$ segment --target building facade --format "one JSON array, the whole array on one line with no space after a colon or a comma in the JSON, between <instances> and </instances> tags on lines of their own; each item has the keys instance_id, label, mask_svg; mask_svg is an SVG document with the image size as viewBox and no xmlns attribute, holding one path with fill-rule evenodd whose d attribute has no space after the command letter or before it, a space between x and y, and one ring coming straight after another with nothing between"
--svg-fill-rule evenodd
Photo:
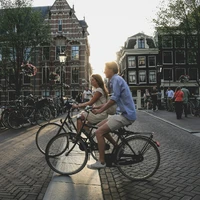
<instances>
[{"instance_id":1,"label":"building facade","mask_svg":"<svg viewBox=\"0 0 200 200\"><path fill-rule=\"evenodd\" d=\"M76 17L74 6L71 8L66 0L56 0L52 6L36 7L32 8L41 12L43 16L50 26L51 41L50 44L43 44L37 48L34 55L27 61L37 67L37 75L32 77L23 76L23 86L22 95L26 95L31 93L38 97L61 96L75 97L79 93L85 88L89 86L89 78L92 72L91 66L89 62L90 52L90 48L88 40L88 32L87 30L88 26L85 20L86 19L80 20ZM15 99L15 93L10 84L10 87L6 86L6 81L2 79L1 82L2 88L5 88L1 92L1 102L10 101ZM64 52L67 56L66 62L63 66L59 61L59 54ZM56 81L50 78L53 72L60 75L60 79ZM12 75L9 75L9 80L12 80Z\"/></svg>"},{"instance_id":2,"label":"building facade","mask_svg":"<svg viewBox=\"0 0 200 200\"><path fill-rule=\"evenodd\" d=\"M129 86L133 96L136 96L138 90L142 90L142 94L146 88L151 88L156 85L157 85L157 71L158 49L155 44L153 38L153 37L145 35L144 33L139 33L137 34L132 36L128 38L121 50L117 53L117 61L119 65L120 70L120 74L127 82Z\"/></svg>"},{"instance_id":3,"label":"building facade","mask_svg":"<svg viewBox=\"0 0 200 200\"><path fill-rule=\"evenodd\" d=\"M196 35L191 35L187 36L183 34L174 32L169 34L164 33L158 30L157 34L156 39L159 49L159 55L158 59L162 66L162 78L161 85L165 90L168 86L174 89L178 86L186 86L190 91L192 95L192 93L197 95L200 94L200 90L197 82L200 77L200 71L199 60L198 56L199 52L198 39ZM189 75L189 81L182 84L179 80L181 75Z\"/></svg>"}]
</instances>

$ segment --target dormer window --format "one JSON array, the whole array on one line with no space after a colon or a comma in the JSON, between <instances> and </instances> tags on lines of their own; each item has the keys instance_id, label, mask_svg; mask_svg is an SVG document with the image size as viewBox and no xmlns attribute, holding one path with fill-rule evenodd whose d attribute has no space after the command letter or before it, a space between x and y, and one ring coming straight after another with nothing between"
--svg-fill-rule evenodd
<instances>
[{"instance_id":1,"label":"dormer window","mask_svg":"<svg viewBox=\"0 0 200 200\"><path fill-rule=\"evenodd\" d=\"M61 32L62 32L62 20L58 20L58 31Z\"/></svg>"},{"instance_id":2,"label":"dormer window","mask_svg":"<svg viewBox=\"0 0 200 200\"><path fill-rule=\"evenodd\" d=\"M139 40L138 38L138 48L140 49L144 49L145 47L145 42L144 38L140 38Z\"/></svg>"}]
</instances>

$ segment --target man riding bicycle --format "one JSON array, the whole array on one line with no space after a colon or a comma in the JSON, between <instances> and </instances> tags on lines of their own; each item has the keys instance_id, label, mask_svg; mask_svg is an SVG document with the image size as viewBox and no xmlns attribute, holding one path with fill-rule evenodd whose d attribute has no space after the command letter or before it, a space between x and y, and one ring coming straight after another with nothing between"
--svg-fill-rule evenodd
<instances>
[{"instance_id":1,"label":"man riding bicycle","mask_svg":"<svg viewBox=\"0 0 200 200\"><path fill-rule=\"evenodd\" d=\"M133 123L136 119L136 112L134 102L129 88L127 84L123 78L118 75L118 65L114 62L110 62L105 64L105 72L106 78L110 79L110 87L112 91L112 95L109 101L101 106L102 107L96 107L92 112L95 114L99 114L103 112L112 106L116 103L120 110L121 114L119 115L113 115L111 116L107 119L98 124L98 128L95 133L97 140L98 144L99 156L99 161L95 162L94 164L88 165L88 168L93 169L97 169L104 168L106 167L105 158L105 138L111 142L116 148L117 144L114 140L110 135L109 132L112 131L119 129L121 127L129 125Z\"/></svg>"}]
</instances>

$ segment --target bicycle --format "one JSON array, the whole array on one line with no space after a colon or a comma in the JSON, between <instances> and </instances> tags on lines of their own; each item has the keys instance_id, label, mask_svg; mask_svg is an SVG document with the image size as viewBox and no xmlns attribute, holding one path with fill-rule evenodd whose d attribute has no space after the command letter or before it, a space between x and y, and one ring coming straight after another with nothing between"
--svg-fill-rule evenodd
<instances>
[{"instance_id":1,"label":"bicycle","mask_svg":"<svg viewBox=\"0 0 200 200\"><path fill-rule=\"evenodd\" d=\"M108 167L117 167L120 172L126 177L131 180L143 180L148 178L152 176L158 170L160 163L160 154L158 149L159 143L153 140L153 133L147 132L133 132L128 130L123 127L118 130L113 132L117 137L118 147L111 150L110 145L105 148L105 151L110 150L110 153L105 153L105 161ZM81 171L85 166L87 162L89 154L90 153L96 158L95 154L98 149L97 144L87 131L85 131L86 119L85 119L79 133L75 131L65 132L60 132L55 135L48 143L45 152L45 158L50 168L54 171L62 175L72 175L77 173ZM86 107L85 111L89 113L92 108L90 107ZM91 125L91 129L98 128ZM63 128L65 122L63 122L61 126ZM73 126L75 126L73 122L72 122Z\"/></svg>"}]
</instances>

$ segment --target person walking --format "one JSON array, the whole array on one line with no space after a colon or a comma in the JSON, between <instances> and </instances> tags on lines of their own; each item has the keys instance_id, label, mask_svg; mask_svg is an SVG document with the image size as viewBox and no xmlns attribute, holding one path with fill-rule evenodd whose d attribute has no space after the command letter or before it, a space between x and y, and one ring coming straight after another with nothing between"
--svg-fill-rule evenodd
<instances>
[{"instance_id":1,"label":"person walking","mask_svg":"<svg viewBox=\"0 0 200 200\"><path fill-rule=\"evenodd\" d=\"M188 89L184 87L181 89L184 95L183 100L183 104L185 117L187 117L187 116L188 112L187 114L188 110L188 104L190 93Z\"/></svg>"},{"instance_id":2,"label":"person walking","mask_svg":"<svg viewBox=\"0 0 200 200\"><path fill-rule=\"evenodd\" d=\"M156 86L154 86L151 92L151 100L152 98L153 109L151 110L156 111L157 107L156 109L157 103L157 94L158 92Z\"/></svg>"},{"instance_id":3,"label":"person walking","mask_svg":"<svg viewBox=\"0 0 200 200\"><path fill-rule=\"evenodd\" d=\"M169 87L166 92L167 98L167 110L170 112L174 111L173 110L173 101L174 91Z\"/></svg>"},{"instance_id":4,"label":"person walking","mask_svg":"<svg viewBox=\"0 0 200 200\"><path fill-rule=\"evenodd\" d=\"M148 89L145 89L144 98L144 102L145 104L144 108L145 106L148 111L149 109L149 107L151 99L150 93Z\"/></svg>"},{"instance_id":5,"label":"person walking","mask_svg":"<svg viewBox=\"0 0 200 200\"><path fill-rule=\"evenodd\" d=\"M182 114L183 110L183 100L184 94L181 89L180 87L177 87L174 94L175 104L175 110L177 118L177 119L181 119Z\"/></svg>"},{"instance_id":6,"label":"person walking","mask_svg":"<svg viewBox=\"0 0 200 200\"><path fill-rule=\"evenodd\" d=\"M161 110L162 106L161 104L162 94L160 88L157 93L157 102L158 110Z\"/></svg>"},{"instance_id":7,"label":"person walking","mask_svg":"<svg viewBox=\"0 0 200 200\"><path fill-rule=\"evenodd\" d=\"M82 94L82 102L88 102L90 100L92 93L89 89L90 88L85 88L85 89Z\"/></svg>"}]
</instances>

